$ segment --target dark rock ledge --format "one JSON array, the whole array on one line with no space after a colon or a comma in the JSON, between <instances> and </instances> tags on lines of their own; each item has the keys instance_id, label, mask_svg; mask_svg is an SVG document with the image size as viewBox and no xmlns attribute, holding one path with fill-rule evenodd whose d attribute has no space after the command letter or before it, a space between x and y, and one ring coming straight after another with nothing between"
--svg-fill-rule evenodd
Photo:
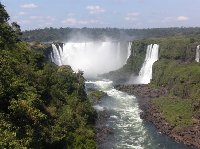
<instances>
[{"instance_id":1,"label":"dark rock ledge","mask_svg":"<svg viewBox=\"0 0 200 149\"><path fill-rule=\"evenodd\" d=\"M110 117L110 113L109 111L105 109L104 111L100 111L97 113L98 115L96 123L96 141L98 145L98 148L105 148L103 147L105 143L106 145L107 143L107 137L110 135L114 134L114 132L112 128L106 125L106 123L109 117Z\"/></svg>"}]
</instances>

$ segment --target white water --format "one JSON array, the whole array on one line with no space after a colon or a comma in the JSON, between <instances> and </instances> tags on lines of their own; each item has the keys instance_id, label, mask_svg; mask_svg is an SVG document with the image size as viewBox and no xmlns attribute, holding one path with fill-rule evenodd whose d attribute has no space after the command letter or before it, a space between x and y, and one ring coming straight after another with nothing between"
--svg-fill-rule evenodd
<instances>
[{"instance_id":1,"label":"white water","mask_svg":"<svg viewBox=\"0 0 200 149\"><path fill-rule=\"evenodd\" d=\"M116 134L113 137L114 140L108 140L108 144L105 144L104 148L109 148L109 147L122 149L120 148L133 149L143 149L143 144L148 144L147 136L146 131L140 118L140 111L136 97L132 95L129 95L123 92L119 91L113 88L112 81L107 80L107 81L103 80L105 81L90 81L86 82L86 86L88 86L92 84L94 86L98 89L106 93L109 97L106 99L100 104L94 105L94 107L97 111L101 111L105 110L109 111L113 111L108 121L107 126L109 126L113 128Z\"/></svg>"},{"instance_id":2,"label":"white water","mask_svg":"<svg viewBox=\"0 0 200 149\"><path fill-rule=\"evenodd\" d=\"M63 49L62 50L60 46L58 50L57 48L54 44L52 45L53 49L53 54L51 54L52 62L53 62L58 65L70 65L74 71L76 71L80 70L84 71L84 75L88 77L92 76L93 77L97 76L99 74L105 73L114 70L118 69L123 66L130 55L130 50L129 48L125 49L121 49L120 47L120 43L118 42L96 42L76 43L68 42L63 45Z\"/></svg>"},{"instance_id":3,"label":"white water","mask_svg":"<svg viewBox=\"0 0 200 149\"><path fill-rule=\"evenodd\" d=\"M139 75L136 79L136 84L146 84L150 83L150 82L152 78L152 69L154 62L156 62L158 60L159 46L160 45L154 44L150 44L152 45L148 45L146 52L146 55L145 60L139 73Z\"/></svg>"},{"instance_id":4,"label":"white water","mask_svg":"<svg viewBox=\"0 0 200 149\"><path fill-rule=\"evenodd\" d=\"M200 45L198 45L196 49L196 57L195 59L198 63L200 60Z\"/></svg>"},{"instance_id":5,"label":"white water","mask_svg":"<svg viewBox=\"0 0 200 149\"><path fill-rule=\"evenodd\" d=\"M114 134L111 134L111 137L106 137L106 144L100 144L101 147L105 149L162 149L186 149L182 147L164 137L154 129L153 129L152 133L148 131L153 128L149 128L145 125L140 117L140 111L138 103L138 99L136 97L117 90L112 86L112 81L106 80L101 81L90 81L86 82L86 88L91 85L92 87L107 93L108 96L99 103L93 106L98 111L102 111L107 110L111 115L106 122L105 126L113 128ZM119 47L119 43L116 44L112 43L101 43L97 46L93 43L65 43L63 49L60 47L57 49L56 45L52 45L53 51L51 54L52 61L58 65L62 65L66 64L71 65L74 70L79 69L86 70L86 73L91 73L86 68L91 69L94 71L111 64L112 64L110 69L117 67L125 62L130 55L130 48L128 48L127 55L122 61L120 56L121 50ZM114 62L120 61L119 65L114 65ZM151 49L148 53L153 53ZM89 67L85 66L89 64ZM145 60L148 61L147 57ZM97 72L91 74L96 74Z\"/></svg>"},{"instance_id":6,"label":"white water","mask_svg":"<svg viewBox=\"0 0 200 149\"><path fill-rule=\"evenodd\" d=\"M113 128L113 134L109 134L104 142L99 144L101 149L189 149L181 144L176 143L166 136L158 132L153 126L143 122L143 121L140 117L140 113L141 111L138 104L138 100L135 96L116 90L113 86L112 81L106 80L99 81L86 81L86 90L93 88L106 92L108 96L104 98L94 105L94 107L97 111L97 112L101 111L105 111L110 114L107 115L109 116L105 123L101 124L103 128L104 127Z\"/></svg>"},{"instance_id":7,"label":"white water","mask_svg":"<svg viewBox=\"0 0 200 149\"><path fill-rule=\"evenodd\" d=\"M53 50L51 54L51 58L52 62L53 62L59 66L63 65L62 64L61 55L60 53L63 51L61 51L61 47L59 45L59 49L57 49L56 45L52 44L52 48Z\"/></svg>"},{"instance_id":8,"label":"white water","mask_svg":"<svg viewBox=\"0 0 200 149\"><path fill-rule=\"evenodd\" d=\"M131 54L132 42L129 42L128 47L127 57L126 62L127 64L127 61Z\"/></svg>"}]
</instances>

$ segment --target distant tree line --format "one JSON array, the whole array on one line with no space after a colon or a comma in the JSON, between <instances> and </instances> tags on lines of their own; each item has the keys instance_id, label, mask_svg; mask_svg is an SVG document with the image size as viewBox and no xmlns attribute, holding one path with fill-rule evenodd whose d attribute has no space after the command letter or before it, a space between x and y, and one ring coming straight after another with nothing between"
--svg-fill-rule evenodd
<instances>
[{"instance_id":1,"label":"distant tree line","mask_svg":"<svg viewBox=\"0 0 200 149\"><path fill-rule=\"evenodd\" d=\"M109 39L114 40L121 40L132 41L135 39L140 39L153 37L154 38L162 37L180 35L186 35L199 36L200 34L200 27L191 27L187 28L183 27L179 28L178 27L170 28L163 28L143 29L129 29L109 28L68 28L55 28L49 27L51 28L37 29L23 32L22 39L29 42L33 41L48 42L56 41L60 42L73 40L71 41L78 41L99 40L105 40L109 38Z\"/></svg>"}]
</instances>

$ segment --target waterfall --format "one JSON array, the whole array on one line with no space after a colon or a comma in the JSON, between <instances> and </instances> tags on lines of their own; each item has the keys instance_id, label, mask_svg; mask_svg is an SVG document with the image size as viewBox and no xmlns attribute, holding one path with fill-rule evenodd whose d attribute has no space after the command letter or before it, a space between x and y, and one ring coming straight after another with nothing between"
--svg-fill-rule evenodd
<instances>
[{"instance_id":1,"label":"waterfall","mask_svg":"<svg viewBox=\"0 0 200 149\"><path fill-rule=\"evenodd\" d=\"M62 64L61 55L62 55L61 51L62 52L61 48L62 49L59 45L59 49L58 50L55 44L52 44L52 48L53 50L51 54L51 58L52 62L54 62L56 65L61 66Z\"/></svg>"},{"instance_id":2,"label":"waterfall","mask_svg":"<svg viewBox=\"0 0 200 149\"><path fill-rule=\"evenodd\" d=\"M84 75L88 77L94 77L98 75L99 74L106 73L110 71L116 70L122 67L123 66L130 55L130 49L126 50L127 49L122 48L120 42L88 42L82 43L68 42L63 44L63 48L54 44L52 44L52 46L53 50L50 56L53 62L58 65L70 65L74 71L76 71L80 70L84 71Z\"/></svg>"},{"instance_id":3,"label":"waterfall","mask_svg":"<svg viewBox=\"0 0 200 149\"><path fill-rule=\"evenodd\" d=\"M196 57L195 59L198 63L200 59L200 45L198 45L196 49Z\"/></svg>"},{"instance_id":4,"label":"waterfall","mask_svg":"<svg viewBox=\"0 0 200 149\"><path fill-rule=\"evenodd\" d=\"M146 54L145 60L139 73L139 77L137 78L137 82L140 84L146 84L150 83L150 82L152 78L152 71L153 63L158 60L159 45L155 44L154 45L150 44L152 45L148 45L147 49Z\"/></svg>"},{"instance_id":5,"label":"waterfall","mask_svg":"<svg viewBox=\"0 0 200 149\"><path fill-rule=\"evenodd\" d=\"M129 57L130 57L131 53L132 42L129 42L128 47L127 51L128 49L127 54L126 63Z\"/></svg>"}]
</instances>

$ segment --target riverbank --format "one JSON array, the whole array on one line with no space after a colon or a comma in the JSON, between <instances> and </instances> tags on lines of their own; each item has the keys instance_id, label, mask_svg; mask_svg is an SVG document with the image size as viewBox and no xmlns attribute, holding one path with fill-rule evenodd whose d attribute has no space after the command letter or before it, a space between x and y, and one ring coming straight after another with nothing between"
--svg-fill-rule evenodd
<instances>
[{"instance_id":1,"label":"riverbank","mask_svg":"<svg viewBox=\"0 0 200 149\"><path fill-rule=\"evenodd\" d=\"M152 88L151 86L147 85L117 85L116 87L117 89L139 97L139 103L140 107L143 111L140 116L146 121L153 123L160 132L167 135L173 139L177 142L180 142L188 146L200 148L200 122L198 116L192 117L193 124L179 128L174 124L169 122L159 107L156 103L154 99L155 98L167 96L168 92L166 88L162 87L158 88ZM179 119L180 122L182 118L180 115ZM170 99L173 100L175 99Z\"/></svg>"},{"instance_id":2,"label":"riverbank","mask_svg":"<svg viewBox=\"0 0 200 149\"><path fill-rule=\"evenodd\" d=\"M99 105L102 101L102 100L108 96L106 93L95 88L94 84L91 85L87 84L86 86L87 94L88 98L96 110L97 116L95 122L95 139L98 148L102 148L103 149L105 144L107 144L107 138L108 136L113 134L114 133L112 128L106 125L107 122L111 114L110 113L107 109L100 106Z\"/></svg>"}]
</instances>

